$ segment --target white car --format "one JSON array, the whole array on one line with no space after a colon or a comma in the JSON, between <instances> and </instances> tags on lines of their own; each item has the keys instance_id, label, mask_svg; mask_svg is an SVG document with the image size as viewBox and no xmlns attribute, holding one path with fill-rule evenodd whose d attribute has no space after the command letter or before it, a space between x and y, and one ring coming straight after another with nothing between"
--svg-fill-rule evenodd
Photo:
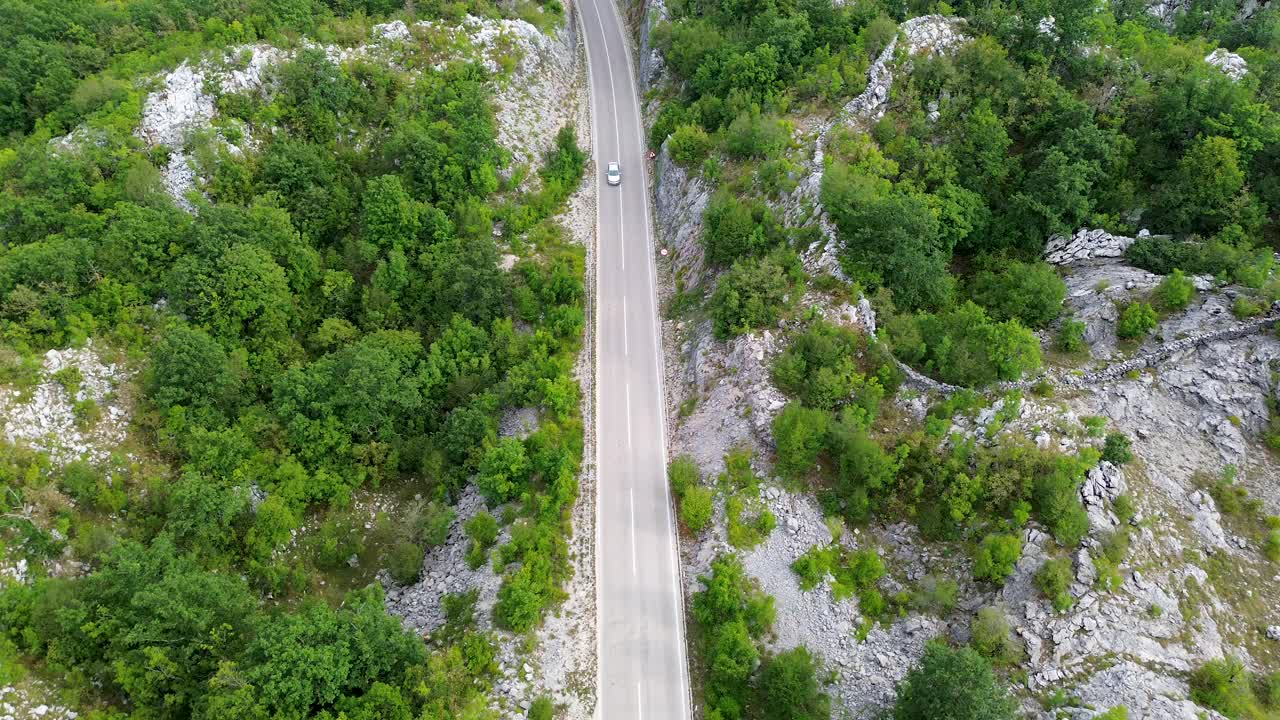
<instances>
[{"instance_id":1,"label":"white car","mask_svg":"<svg viewBox=\"0 0 1280 720\"><path fill-rule=\"evenodd\" d=\"M619 164L616 162L609 162L607 166L606 177L608 185L615 186L620 185L621 179L621 173Z\"/></svg>"}]
</instances>

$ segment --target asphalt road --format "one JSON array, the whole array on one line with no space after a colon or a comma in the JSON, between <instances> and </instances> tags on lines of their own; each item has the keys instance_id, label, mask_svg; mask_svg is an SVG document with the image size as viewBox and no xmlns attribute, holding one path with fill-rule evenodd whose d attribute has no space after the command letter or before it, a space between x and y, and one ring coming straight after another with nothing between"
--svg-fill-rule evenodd
<instances>
[{"instance_id":1,"label":"asphalt road","mask_svg":"<svg viewBox=\"0 0 1280 720\"><path fill-rule=\"evenodd\" d=\"M598 717L604 720L652 719L683 720L690 717L688 683L675 528L666 477L666 454L653 247L650 229L645 154L637 90L621 18L612 0L578 0L580 27L586 40L591 90L594 156L598 182L597 325L597 509ZM623 180L619 186L608 186L603 171L610 161L620 162Z\"/></svg>"}]
</instances>

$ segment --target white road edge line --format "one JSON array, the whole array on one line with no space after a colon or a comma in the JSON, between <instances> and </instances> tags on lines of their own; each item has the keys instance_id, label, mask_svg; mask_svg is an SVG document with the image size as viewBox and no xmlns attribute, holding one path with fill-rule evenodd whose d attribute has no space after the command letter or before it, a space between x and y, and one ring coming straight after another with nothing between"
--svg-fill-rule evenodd
<instances>
[{"instance_id":1,"label":"white road edge line","mask_svg":"<svg viewBox=\"0 0 1280 720\"><path fill-rule=\"evenodd\" d=\"M643 706L642 685L642 681L637 681L636 687L637 693L638 720L643 720Z\"/></svg>"},{"instance_id":2,"label":"white road edge line","mask_svg":"<svg viewBox=\"0 0 1280 720\"><path fill-rule=\"evenodd\" d=\"M634 486L630 488L630 523L631 545L632 552L631 555L633 574L633 579L638 578L637 548L635 516L635 507Z\"/></svg>"},{"instance_id":3,"label":"white road edge line","mask_svg":"<svg viewBox=\"0 0 1280 720\"><path fill-rule=\"evenodd\" d=\"M628 452L632 452L631 398L629 380L625 385L626 404L625 409L627 433Z\"/></svg>"},{"instance_id":4,"label":"white road edge line","mask_svg":"<svg viewBox=\"0 0 1280 720\"><path fill-rule=\"evenodd\" d=\"M628 307L625 293L623 297L622 319L624 348L624 356L629 356L628 325L627 321Z\"/></svg>"}]
</instances>

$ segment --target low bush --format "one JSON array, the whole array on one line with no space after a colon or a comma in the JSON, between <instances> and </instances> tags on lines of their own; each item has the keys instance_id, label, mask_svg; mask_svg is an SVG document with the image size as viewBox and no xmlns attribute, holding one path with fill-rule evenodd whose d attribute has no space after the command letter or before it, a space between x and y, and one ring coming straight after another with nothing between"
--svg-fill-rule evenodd
<instances>
[{"instance_id":1,"label":"low bush","mask_svg":"<svg viewBox=\"0 0 1280 720\"><path fill-rule=\"evenodd\" d=\"M1012 633L1011 627L1005 612L997 606L988 606L979 610L972 624L972 645L979 653L996 663L1002 664L1014 662L1020 654L1020 649Z\"/></svg>"},{"instance_id":2,"label":"low bush","mask_svg":"<svg viewBox=\"0 0 1280 720\"><path fill-rule=\"evenodd\" d=\"M1122 309L1116 327L1116 333L1119 338L1126 339L1132 339L1144 336L1157 326L1157 314L1149 303L1139 302L1131 302Z\"/></svg>"},{"instance_id":3,"label":"low bush","mask_svg":"<svg viewBox=\"0 0 1280 720\"><path fill-rule=\"evenodd\" d=\"M974 558L974 574L975 578L992 582L999 585L1011 574L1017 561L1021 555L1022 547L1022 540L1017 535L989 534L981 542Z\"/></svg>"},{"instance_id":4,"label":"low bush","mask_svg":"<svg viewBox=\"0 0 1280 720\"><path fill-rule=\"evenodd\" d=\"M1086 344L1084 338L1086 326L1084 322L1068 318L1062 322L1055 340L1055 346L1060 352L1075 353L1084 349Z\"/></svg>"},{"instance_id":5,"label":"low bush","mask_svg":"<svg viewBox=\"0 0 1280 720\"><path fill-rule=\"evenodd\" d=\"M1193 282L1180 270L1176 269L1168 275L1164 279L1156 289L1156 296L1162 306L1167 310L1175 311L1184 309L1195 295L1195 288Z\"/></svg>"},{"instance_id":6,"label":"low bush","mask_svg":"<svg viewBox=\"0 0 1280 720\"><path fill-rule=\"evenodd\" d=\"M688 489L680 499L680 517L685 526L694 533L700 533L710 522L713 512L713 492L708 488L697 486Z\"/></svg>"},{"instance_id":7,"label":"low bush","mask_svg":"<svg viewBox=\"0 0 1280 720\"><path fill-rule=\"evenodd\" d=\"M1132 459L1131 442L1126 434L1119 432L1112 432L1106 436L1101 454L1101 460L1121 467Z\"/></svg>"},{"instance_id":8,"label":"low bush","mask_svg":"<svg viewBox=\"0 0 1280 720\"><path fill-rule=\"evenodd\" d=\"M753 548L763 541L772 531L777 523L773 513L756 502L751 503L756 507L748 509L746 501L739 495L733 495L726 499L727 533L729 542L733 547L744 550Z\"/></svg>"},{"instance_id":9,"label":"low bush","mask_svg":"<svg viewBox=\"0 0 1280 720\"><path fill-rule=\"evenodd\" d=\"M1070 593L1069 589L1074 577L1071 560L1066 558L1059 558L1046 561L1037 571L1034 578L1034 583L1044 596L1049 599L1057 612L1064 612L1074 604L1075 600Z\"/></svg>"},{"instance_id":10,"label":"low bush","mask_svg":"<svg viewBox=\"0 0 1280 720\"><path fill-rule=\"evenodd\" d=\"M1192 673L1189 681L1192 699L1199 704L1219 712L1232 720L1262 720L1263 714L1253 690L1251 676L1241 661L1233 657L1224 657L1206 663Z\"/></svg>"},{"instance_id":11,"label":"low bush","mask_svg":"<svg viewBox=\"0 0 1280 720\"><path fill-rule=\"evenodd\" d=\"M911 597L911 606L919 611L942 615L948 613L955 607L958 596L958 585L955 580L941 575L930 574L922 578Z\"/></svg>"}]
</instances>

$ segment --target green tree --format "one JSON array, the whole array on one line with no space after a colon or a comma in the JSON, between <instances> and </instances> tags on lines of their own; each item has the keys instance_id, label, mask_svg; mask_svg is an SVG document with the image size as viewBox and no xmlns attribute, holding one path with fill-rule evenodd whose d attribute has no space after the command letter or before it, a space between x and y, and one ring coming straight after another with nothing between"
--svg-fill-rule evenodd
<instances>
[{"instance_id":1,"label":"green tree","mask_svg":"<svg viewBox=\"0 0 1280 720\"><path fill-rule=\"evenodd\" d=\"M481 461L475 481L478 489L491 504L498 504L515 498L524 487L530 471L530 467L523 442L517 438L509 437L500 440L485 452Z\"/></svg>"},{"instance_id":2,"label":"green tree","mask_svg":"<svg viewBox=\"0 0 1280 720\"><path fill-rule=\"evenodd\" d=\"M743 201L733 194L726 191L715 193L703 214L703 241L708 262L719 265L726 265L747 257L763 255L782 241L782 230L774 218L771 210L763 203Z\"/></svg>"},{"instance_id":3,"label":"green tree","mask_svg":"<svg viewBox=\"0 0 1280 720\"><path fill-rule=\"evenodd\" d=\"M790 250L780 249L763 258L749 258L735 261L729 271L721 276L710 300L714 331L722 339L747 332L752 329L775 324L783 311L798 300L797 286L802 282L804 275L797 256Z\"/></svg>"},{"instance_id":4,"label":"green tree","mask_svg":"<svg viewBox=\"0 0 1280 720\"><path fill-rule=\"evenodd\" d=\"M842 264L849 274L873 287L888 287L893 293L896 306L909 310L947 305L951 297L953 283L946 267L952 248L943 246L938 218L921 197L892 190L883 179L865 176L837 161L824 172L822 187L822 201L836 224L845 243L841 256Z\"/></svg>"},{"instance_id":5,"label":"green tree","mask_svg":"<svg viewBox=\"0 0 1280 720\"><path fill-rule=\"evenodd\" d=\"M822 691L818 681L819 664L806 648L800 647L780 653L763 663L757 683L755 707L761 716L776 720L827 720L830 716L830 699Z\"/></svg>"},{"instance_id":6,"label":"green tree","mask_svg":"<svg viewBox=\"0 0 1280 720\"><path fill-rule=\"evenodd\" d=\"M969 285L969 293L973 300L984 308L992 318L1003 321L1017 319L1028 328L1042 328L1047 326L1061 314L1063 301L1066 296L1066 285L1048 263L1024 263L1016 261L999 262L998 270L984 269L975 274Z\"/></svg>"},{"instance_id":7,"label":"green tree","mask_svg":"<svg viewBox=\"0 0 1280 720\"><path fill-rule=\"evenodd\" d=\"M420 204L414 201L405 189L399 177L386 175L373 179L368 183L362 196L362 216L361 221L365 240L377 248L384 250L412 248L417 244L418 234L422 226L421 217L424 211Z\"/></svg>"},{"instance_id":8,"label":"green tree","mask_svg":"<svg viewBox=\"0 0 1280 720\"><path fill-rule=\"evenodd\" d=\"M685 168L696 169L708 155L712 146L712 141L709 135L700 127L690 124L681 124L676 127L667 140L669 150L674 161Z\"/></svg>"},{"instance_id":9,"label":"green tree","mask_svg":"<svg viewBox=\"0 0 1280 720\"><path fill-rule=\"evenodd\" d=\"M1163 211L1175 229L1186 231L1211 232L1233 220L1236 210L1236 203L1244 188L1246 178L1241 166L1240 155L1235 142L1231 138L1216 136L1200 136L1195 139L1179 162L1172 179L1161 200Z\"/></svg>"},{"instance_id":10,"label":"green tree","mask_svg":"<svg viewBox=\"0 0 1280 720\"><path fill-rule=\"evenodd\" d=\"M792 401L773 420L772 427L777 449L775 468L785 478L792 480L801 479L812 470L822 449L832 418L828 411L806 408Z\"/></svg>"},{"instance_id":11,"label":"green tree","mask_svg":"<svg viewBox=\"0 0 1280 720\"><path fill-rule=\"evenodd\" d=\"M937 642L928 644L920 664L910 671L899 688L893 711L893 720L1014 720L1017 705L1005 689L999 684L987 660L971 648L951 649Z\"/></svg>"},{"instance_id":12,"label":"green tree","mask_svg":"<svg viewBox=\"0 0 1280 720\"><path fill-rule=\"evenodd\" d=\"M151 366L144 382L152 402L164 409L177 405L199 409L231 410L236 403L240 390L240 379L233 369L226 353L220 344L202 330L178 323L169 327L153 347L151 353Z\"/></svg>"}]
</instances>

